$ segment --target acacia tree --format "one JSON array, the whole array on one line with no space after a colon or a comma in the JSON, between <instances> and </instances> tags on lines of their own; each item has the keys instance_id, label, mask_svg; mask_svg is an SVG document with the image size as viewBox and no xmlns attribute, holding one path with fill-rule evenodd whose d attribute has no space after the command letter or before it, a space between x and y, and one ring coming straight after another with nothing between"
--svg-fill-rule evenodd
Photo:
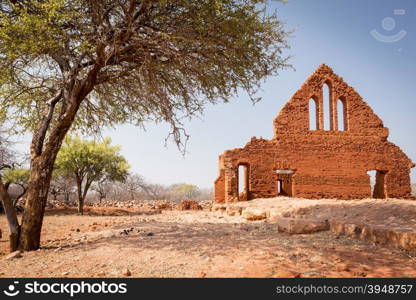
<instances>
[{"instance_id":1,"label":"acacia tree","mask_svg":"<svg viewBox=\"0 0 416 300\"><path fill-rule=\"evenodd\" d=\"M4 185L7 191L8 191L11 185L15 185L19 186L21 191L16 196L14 200L13 205L15 207L20 199L24 196L27 190L29 175L29 170L24 168L9 168L4 171L3 176L4 181Z\"/></svg>"},{"instance_id":2,"label":"acacia tree","mask_svg":"<svg viewBox=\"0 0 416 300\"><path fill-rule=\"evenodd\" d=\"M72 137L68 136L65 141L58 154L55 164L56 168L63 174L72 175L77 185L78 199L78 212L83 215L84 200L92 184L103 180L116 181L123 181L127 178L129 166L124 157L119 152L121 147L117 146L111 146L111 139L107 138L101 143L95 141L83 140L79 137Z\"/></svg>"},{"instance_id":3,"label":"acacia tree","mask_svg":"<svg viewBox=\"0 0 416 300\"><path fill-rule=\"evenodd\" d=\"M8 223L10 235L9 236L9 243L11 251L13 251L17 248L19 235L20 231L20 226L18 221L17 214L15 209L14 204L7 190L7 184L3 184L3 178L4 172L10 169L14 168L15 162L15 154L10 149L11 142L4 137L2 131L0 131L0 201L5 212Z\"/></svg>"},{"instance_id":4,"label":"acacia tree","mask_svg":"<svg viewBox=\"0 0 416 300\"><path fill-rule=\"evenodd\" d=\"M148 183L142 176L135 174L131 174L124 183L123 185L130 195L130 199L133 200L138 190L144 192L148 199L153 200L160 200L166 197L166 188L160 184L156 184Z\"/></svg>"},{"instance_id":5,"label":"acacia tree","mask_svg":"<svg viewBox=\"0 0 416 300\"><path fill-rule=\"evenodd\" d=\"M281 51L287 46L285 40L287 35L276 15L265 14L262 7L268 0L139 0L28 0L22 1L0 0L0 114L8 114L10 120L15 120L23 130L33 133L30 147L31 170L18 247L27 250L39 249L41 228L54 162L64 139L71 127L96 132L103 126L129 122L139 126L150 120L169 122L172 130L171 135L178 145L182 145L187 136L181 124L182 119L201 113L205 104L228 100L238 91L245 91L255 101L254 95L262 79L266 76L276 74L279 69L287 66Z\"/></svg>"},{"instance_id":6,"label":"acacia tree","mask_svg":"<svg viewBox=\"0 0 416 300\"><path fill-rule=\"evenodd\" d=\"M94 184L92 186L92 190L94 190L98 195L99 202L101 203L103 199L106 199L108 194L111 192L114 187L115 183L115 182L112 181L107 179L108 178L103 178L103 179L98 181Z\"/></svg>"},{"instance_id":7,"label":"acacia tree","mask_svg":"<svg viewBox=\"0 0 416 300\"><path fill-rule=\"evenodd\" d=\"M50 194L52 195L54 200L56 200L58 196L59 195L63 195L65 203L67 206L69 203L71 194L74 192L75 187L75 183L72 175L60 171L62 170L54 170L52 177L52 179L50 185Z\"/></svg>"},{"instance_id":8,"label":"acacia tree","mask_svg":"<svg viewBox=\"0 0 416 300\"><path fill-rule=\"evenodd\" d=\"M176 187L175 187L174 191L176 195L177 196L184 199L185 200L195 200L195 199L200 193L198 186L190 184L181 184Z\"/></svg>"},{"instance_id":9,"label":"acacia tree","mask_svg":"<svg viewBox=\"0 0 416 300\"><path fill-rule=\"evenodd\" d=\"M127 178L123 185L128 192L129 192L130 200L134 200L136 192L142 189L146 190L146 184L144 179L142 176L135 174L130 174Z\"/></svg>"}]
</instances>

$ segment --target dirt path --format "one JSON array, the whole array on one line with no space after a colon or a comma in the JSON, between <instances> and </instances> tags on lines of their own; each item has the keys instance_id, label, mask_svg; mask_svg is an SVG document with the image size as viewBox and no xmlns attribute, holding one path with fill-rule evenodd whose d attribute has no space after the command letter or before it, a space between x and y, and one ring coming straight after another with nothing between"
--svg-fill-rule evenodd
<instances>
[{"instance_id":1,"label":"dirt path","mask_svg":"<svg viewBox=\"0 0 416 300\"><path fill-rule=\"evenodd\" d=\"M199 211L195 212L165 211L161 214L149 215L134 214L127 216L88 216L64 215L60 212L46 216L41 250L24 253L22 258L7 261L0 255L0 277L122 277L125 269L129 269L134 277L292 277L299 275L305 277L416 277L416 260L401 250L348 238L336 237L328 232L303 235L289 235L278 232L274 224L262 221L248 222L239 217L231 216L218 212ZM4 237L0 242L0 250L4 256L7 243ZM0 227L5 229L5 217L0 216Z\"/></svg>"}]
</instances>

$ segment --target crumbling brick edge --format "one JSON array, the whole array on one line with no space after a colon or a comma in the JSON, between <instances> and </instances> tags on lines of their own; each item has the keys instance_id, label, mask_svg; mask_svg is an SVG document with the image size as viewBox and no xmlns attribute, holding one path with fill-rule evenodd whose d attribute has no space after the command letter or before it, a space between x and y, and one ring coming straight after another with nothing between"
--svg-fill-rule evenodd
<instances>
[{"instance_id":1,"label":"crumbling brick edge","mask_svg":"<svg viewBox=\"0 0 416 300\"><path fill-rule=\"evenodd\" d=\"M334 234L340 236L344 236L361 240L394 247L407 251L412 255L416 255L416 231L401 231L379 226L366 224L357 224L339 221L334 219L329 219L329 231ZM287 212L283 214L268 210L259 209L255 209L248 207L243 207L233 204L216 204L211 207L211 211L219 211L227 214L231 216L241 216L249 221L258 220L275 223L281 218L287 217L294 217L291 213ZM249 212L255 216L263 216L265 217L253 218L247 218L247 212Z\"/></svg>"},{"instance_id":2,"label":"crumbling brick edge","mask_svg":"<svg viewBox=\"0 0 416 300\"><path fill-rule=\"evenodd\" d=\"M333 220L329 222L330 224L330 231L335 234L355 238L366 241L369 241L377 244L381 244L388 245L408 251L413 254L416 254L416 232L408 231L396 231L391 229L368 225L369 224L354 224L341 222Z\"/></svg>"}]
</instances>

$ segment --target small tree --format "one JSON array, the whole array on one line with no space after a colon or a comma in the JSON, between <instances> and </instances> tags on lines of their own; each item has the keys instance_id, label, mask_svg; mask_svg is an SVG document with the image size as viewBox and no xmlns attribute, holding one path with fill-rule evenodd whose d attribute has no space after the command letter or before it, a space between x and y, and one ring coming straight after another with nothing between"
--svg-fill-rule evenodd
<instances>
[{"instance_id":1,"label":"small tree","mask_svg":"<svg viewBox=\"0 0 416 300\"><path fill-rule=\"evenodd\" d=\"M146 184L144 179L142 176L135 174L130 174L124 183L124 185L128 192L129 192L130 200L134 200L136 192L142 189L146 189Z\"/></svg>"},{"instance_id":2,"label":"small tree","mask_svg":"<svg viewBox=\"0 0 416 300\"><path fill-rule=\"evenodd\" d=\"M30 171L28 169L20 168L16 168L14 169L6 169L3 174L4 184L7 191L8 191L10 186L12 185L16 185L20 187L21 191L18 193L14 199L13 205L15 208L19 200L23 197L27 190Z\"/></svg>"},{"instance_id":3,"label":"small tree","mask_svg":"<svg viewBox=\"0 0 416 300\"><path fill-rule=\"evenodd\" d=\"M149 198L151 200L159 200L166 199L167 197L167 190L165 186L158 184L149 184L145 182L142 186L142 189Z\"/></svg>"},{"instance_id":4,"label":"small tree","mask_svg":"<svg viewBox=\"0 0 416 300\"><path fill-rule=\"evenodd\" d=\"M50 189L50 193L55 201L60 194L64 197L64 201L67 206L69 203L71 194L73 194L76 185L73 177L72 174L68 174L64 173L60 170L55 170L52 176L52 179Z\"/></svg>"},{"instance_id":5,"label":"small tree","mask_svg":"<svg viewBox=\"0 0 416 300\"><path fill-rule=\"evenodd\" d=\"M10 149L11 142L3 136L4 131L0 131L0 200L4 209L6 216L8 222L10 235L9 236L9 243L10 251L13 251L17 249L20 230L20 226L18 220L16 211L14 207L14 204L7 190L6 186L3 182L3 178L4 172L14 167L15 163L14 164L15 154Z\"/></svg>"},{"instance_id":6,"label":"small tree","mask_svg":"<svg viewBox=\"0 0 416 300\"><path fill-rule=\"evenodd\" d=\"M114 183L116 182L111 181L106 178L102 178L102 179L98 181L92 185L92 189L98 194L99 202L101 203L103 199L107 198L107 196L111 191L114 187Z\"/></svg>"},{"instance_id":7,"label":"small tree","mask_svg":"<svg viewBox=\"0 0 416 300\"><path fill-rule=\"evenodd\" d=\"M177 196L183 199L180 200L195 200L195 199L200 193L198 186L190 184L182 184L178 186L177 186L174 191L176 195Z\"/></svg>"},{"instance_id":8,"label":"small tree","mask_svg":"<svg viewBox=\"0 0 416 300\"><path fill-rule=\"evenodd\" d=\"M79 213L83 215L84 200L92 184L103 179L114 181L124 181L128 174L129 165L123 156L119 154L120 146L111 146L111 141L108 137L101 143L94 141L83 140L78 137L67 137L59 153L55 164L57 169L66 174L72 174L75 180L77 187L79 206Z\"/></svg>"}]
</instances>

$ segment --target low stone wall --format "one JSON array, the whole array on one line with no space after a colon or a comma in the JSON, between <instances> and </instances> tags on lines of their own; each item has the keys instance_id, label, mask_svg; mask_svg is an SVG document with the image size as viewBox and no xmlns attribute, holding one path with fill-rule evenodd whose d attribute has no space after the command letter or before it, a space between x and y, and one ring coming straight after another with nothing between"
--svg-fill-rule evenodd
<instances>
[{"instance_id":1,"label":"low stone wall","mask_svg":"<svg viewBox=\"0 0 416 300\"><path fill-rule=\"evenodd\" d=\"M330 228L331 232L335 234L342 235L376 243L388 245L403 249L416 254L416 232L411 232L392 230L388 228L382 228L369 225L365 224L351 224L339 222L333 219L330 223Z\"/></svg>"},{"instance_id":2,"label":"low stone wall","mask_svg":"<svg viewBox=\"0 0 416 300\"><path fill-rule=\"evenodd\" d=\"M211 211L220 211L231 216L239 216L248 221L256 221L274 223L278 226L286 220L300 220L296 223L306 223L310 220L326 222L330 225L324 230L328 230L337 235L344 235L350 237L375 243L388 245L408 251L416 254L416 228L413 226L403 227L397 226L389 226L390 222L388 218L383 220L381 225L379 219L375 220L368 219L367 222L358 222L358 220L353 220L352 222L346 221L336 214L333 216L320 215L316 218L313 213L313 209L308 209L313 206L298 207L292 210L274 206L269 207L265 207L264 203L256 205L256 200L247 202L226 204L216 204L211 207ZM346 207L339 207L347 213ZM305 233L304 232L288 232L291 233ZM300 224L302 228L307 225Z\"/></svg>"}]
</instances>

